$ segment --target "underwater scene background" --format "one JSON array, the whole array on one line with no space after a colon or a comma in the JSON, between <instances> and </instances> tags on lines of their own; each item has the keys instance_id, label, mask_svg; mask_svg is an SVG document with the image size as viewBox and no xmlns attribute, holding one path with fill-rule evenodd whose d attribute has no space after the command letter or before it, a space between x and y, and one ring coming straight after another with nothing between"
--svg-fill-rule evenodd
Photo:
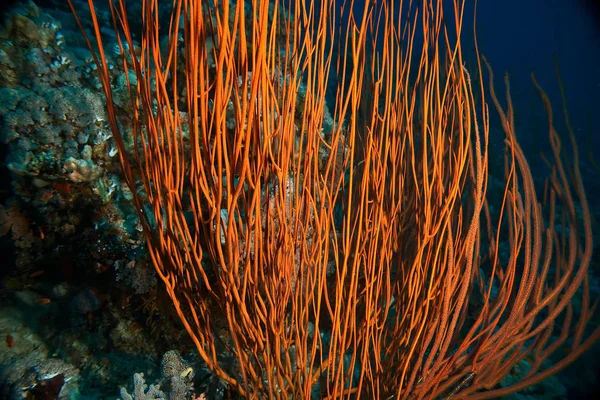
<instances>
[{"instance_id":1,"label":"underwater scene background","mask_svg":"<svg viewBox=\"0 0 600 400\"><path fill-rule=\"evenodd\" d=\"M334 34L353 23L349 8L358 16L372 4L337 2L336 24L319 47L333 54L329 80L312 90L320 72L290 73L274 59L301 64L282 50L268 63L269 88L251 89L260 68L243 62L259 59L252 35L247 36L247 55L235 46L234 68L220 76L218 52L224 34L209 32L203 40L209 55L198 64L206 72L205 109L215 120L197 122L209 132L222 122L224 153L231 154L229 161L250 148L248 160L231 167L207 161L217 144L194 146L193 117L188 111L190 82L173 83L176 69L192 69L183 55L164 79L164 94L181 107L172 135L182 153L164 152L169 118L163 119L153 142L148 115L161 115L155 76L143 69L134 74L134 58L144 56L141 44L143 1L126 1L133 46L118 41L107 0L94 1L105 52L103 60L94 60L67 0L2 1L0 28L0 399L194 399L267 398L585 399L600 394L600 318L595 306L600 296L600 134L600 6L593 0L480 0L477 5L477 50L474 45L473 1L465 1L462 48L467 75L450 68L440 73L449 93L466 98L439 112L472 121L464 115L489 115L489 130L484 116L471 123L481 128L487 159L479 165L475 140L463 147L456 138L441 143L467 159L454 206L463 211L448 217L466 246L456 245L457 273L424 271L425 294L414 295L410 280L418 265L454 264L434 251L416 258L422 220L429 212L417 207L399 213L398 222L385 221L356 238L349 233L353 221L375 221L375 216L352 208L353 181L368 194L397 191L391 180L366 181L368 126L388 127L401 120L417 132L429 132L422 107L426 84L399 99L415 98L420 112L381 116L381 126L371 108L390 100L363 90L353 113L341 111L341 99L351 99L352 88L377 86L367 77L379 66L369 54L386 48L386 35L367 34L364 58L346 56L352 52ZM290 157L272 156L305 166L283 174L274 167L256 174L259 185L239 184L245 172L261 164L252 159L252 142L237 146L245 101L226 103L218 114L218 83L237 70L241 84L261 102L269 89L275 94L273 121L254 116L256 131L267 132L289 113L297 137L313 130L323 143L310 147L298 139L289 146ZM531 272L525 267L531 254L514 250L530 238L517 233L528 199L502 202L527 186L527 178L513 178L503 120L492 103L486 66L477 57L483 55L495 72L496 95L508 110L502 76L509 74L516 135L541 205L549 208L552 186L559 197L555 219L523 217L526 233L537 232L530 225L542 224L543 248L557 249L546 265L544 252ZM532 72L554 106L553 122L562 141L566 183L547 184L553 162L547 111L530 76ZM485 174L487 214L476 225L511 220L498 229L497 243L482 230L476 237L482 244L468 248L467 220L477 213L478 170ZM157 1L157 18L162 24L155 46L166 66L170 49L184 48L188 36L168 37L172 1ZM461 277L468 264L477 270L466 282L463 302L458 289L422 311L400 317L404 310L445 292L437 286ZM535 330L564 298L563 310L539 333L497 348L492 340L504 324L519 326L502 334ZM531 377L533 367L546 370L575 352L579 356L558 373L508 394L501 391ZM444 306L456 317L457 332L403 337L423 319L425 327L442 325ZM314 227L285 237L283 226L302 219L309 226L326 206L326 235ZM73 6L95 50L97 45L87 1L73 0ZM564 276L565 283L525 327L515 322L515 315L529 315ZM475 339L468 331L480 321L493 325L496 300L504 305L496 326ZM131 87L148 79L149 104L131 105ZM317 186L320 178L324 187L338 187L339 197L312 194L301 202L299 195ZM505 274L518 283L503 298L508 280L490 267L494 262L515 267ZM181 177L161 187L157 180L182 159ZM397 144L426 154L428 134ZM268 303L245 309L250 300L238 300L231 287ZM423 41L419 11L412 47L419 56ZM235 325L246 319L263 322L269 334ZM371 282L361 265L386 260ZM453 44L453 1L442 1ZM336 366L313 365L314 359L338 352ZM287 46L283 26L264 42ZM209 170L223 179L206 189L201 172ZM316 295L302 294L311 279L322 283L312 290L324 297L322 309ZM481 362L489 349L507 352L495 362ZM409 17L422 1L405 2L401 19ZM248 279L227 278L227 257L240 264L232 274ZM109 107L100 65L105 65L111 87ZM489 110L480 114L479 73ZM566 202L566 191L585 188L586 206L579 195ZM415 55L407 81L418 80L419 57ZM230 204L236 190L258 200ZM577 175L567 122L579 149ZM195 203L205 190L220 194L214 213L209 195ZM394 251L378 253L393 236L400 231ZM364 59L365 83L350 73ZM453 167L448 165L438 184L450 186ZM178 218L165 211L173 202L183 203ZM319 278L303 271L304 264L324 270ZM281 314L281 328L269 326L270 314ZM391 332L388 336L360 331L373 318L373 332ZM258 141L271 150L285 147L275 141L270 146L262 135ZM248 28L259 13L248 4ZM276 15L276 7L264 8L264 22ZM356 269L356 281L342 276L347 267ZM298 42L316 34L297 29ZM368 210L380 198L374 195L360 210ZM265 270L266 277L251 274L251 265ZM301 358L300 338L305 338L307 360ZM304 261L320 251L322 263ZM428 184L415 178L414 193ZM209 15L213 2L198 2ZM374 285L383 293L367 300ZM411 156L413 166L429 156ZM317 239L332 246L316 250ZM260 280L256 293L244 290ZM272 350L280 338L286 350ZM265 227L252 232L250 220ZM398 42L404 51L409 42L404 36ZM569 112L569 122L562 112L563 99ZM451 165L458 156L440 157ZM389 169L408 171L407 163ZM482 261L469 263L469 252ZM186 247L205 251L201 257ZM431 8L432 21L439 10Z\"/></svg>"}]
</instances>

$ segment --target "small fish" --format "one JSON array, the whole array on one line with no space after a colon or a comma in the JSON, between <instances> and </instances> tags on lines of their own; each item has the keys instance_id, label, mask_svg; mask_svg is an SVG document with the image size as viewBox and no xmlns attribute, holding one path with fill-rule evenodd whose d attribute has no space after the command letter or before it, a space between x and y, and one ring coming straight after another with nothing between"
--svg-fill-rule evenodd
<instances>
[{"instance_id":1,"label":"small fish","mask_svg":"<svg viewBox=\"0 0 600 400\"><path fill-rule=\"evenodd\" d=\"M39 299L38 303L42 305L43 305L47 304L51 302L51 299L47 298L42 298L40 299Z\"/></svg>"},{"instance_id":2,"label":"small fish","mask_svg":"<svg viewBox=\"0 0 600 400\"><path fill-rule=\"evenodd\" d=\"M41 199L43 202L47 202L48 201L54 197L54 194L51 192L46 192L41 195Z\"/></svg>"},{"instance_id":3,"label":"small fish","mask_svg":"<svg viewBox=\"0 0 600 400\"><path fill-rule=\"evenodd\" d=\"M45 270L37 270L39 271L32 272L29 276L29 278L35 278L45 273Z\"/></svg>"},{"instance_id":4,"label":"small fish","mask_svg":"<svg viewBox=\"0 0 600 400\"><path fill-rule=\"evenodd\" d=\"M15 344L15 342L13 336L9 334L10 335L6 335L5 341L8 348L13 348Z\"/></svg>"}]
</instances>

